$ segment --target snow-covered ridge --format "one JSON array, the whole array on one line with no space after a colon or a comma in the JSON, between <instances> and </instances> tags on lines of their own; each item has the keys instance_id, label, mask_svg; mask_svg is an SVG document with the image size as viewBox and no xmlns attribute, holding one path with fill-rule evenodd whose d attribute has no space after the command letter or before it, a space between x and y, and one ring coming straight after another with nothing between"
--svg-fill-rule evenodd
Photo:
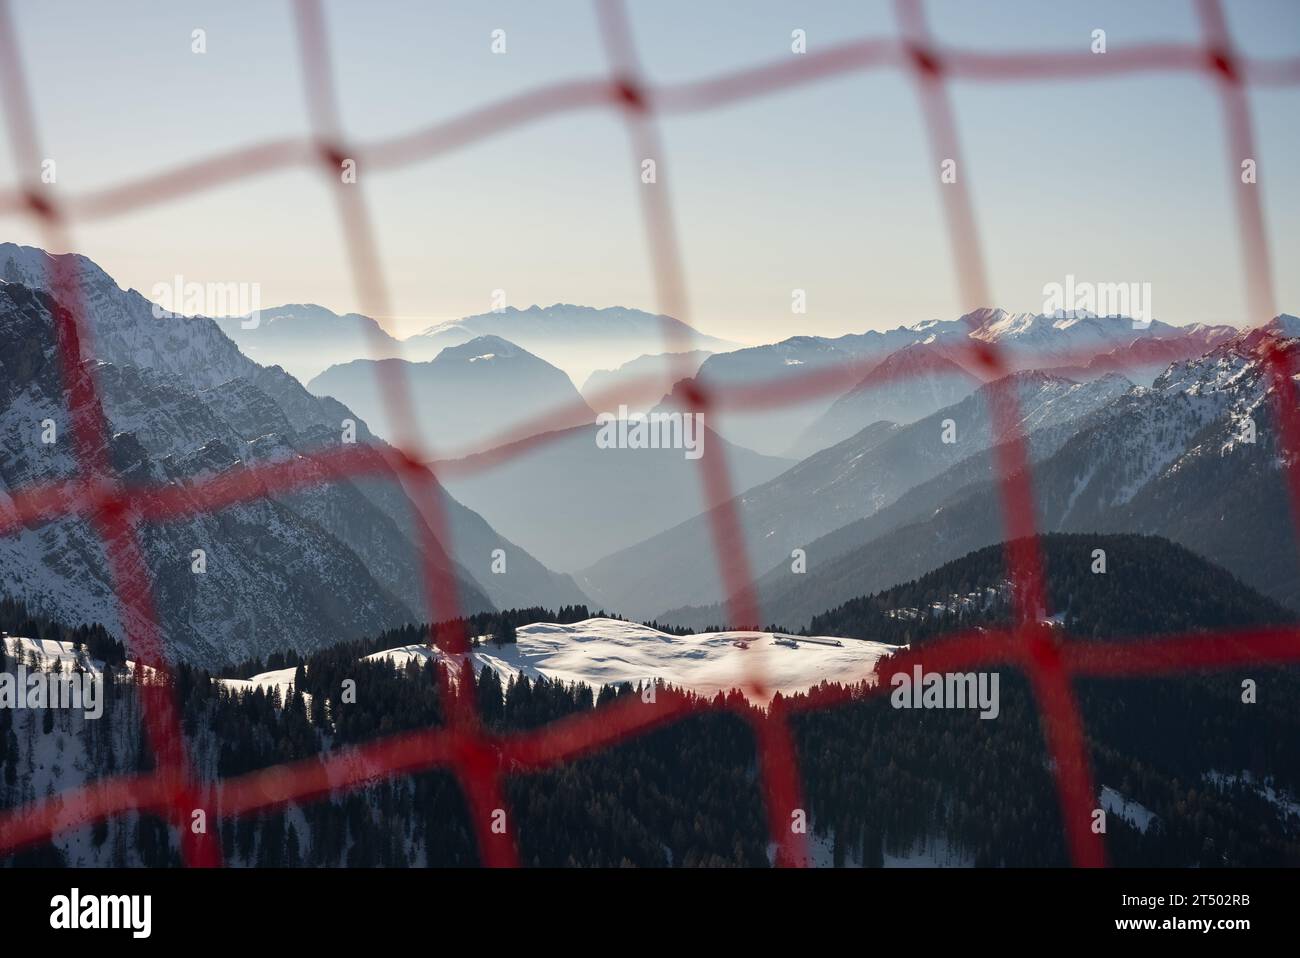
<instances>
[{"instance_id":1,"label":"snow-covered ridge","mask_svg":"<svg viewBox=\"0 0 1300 958\"><path fill-rule=\"evenodd\" d=\"M1142 833L1146 833L1148 829L1159 817L1141 804L1126 797L1118 791L1103 784L1099 798L1100 805L1106 812L1122 819Z\"/></svg>"},{"instance_id":2,"label":"snow-covered ridge","mask_svg":"<svg viewBox=\"0 0 1300 958\"><path fill-rule=\"evenodd\" d=\"M18 636L11 636L5 632L0 632L0 653L15 658L43 669L67 672L79 667L96 675L103 670L103 662L89 657L82 651L75 648L71 642L35 639Z\"/></svg>"},{"instance_id":3,"label":"snow-covered ridge","mask_svg":"<svg viewBox=\"0 0 1300 958\"><path fill-rule=\"evenodd\" d=\"M745 693L758 704L766 704L777 691L787 695L806 691L825 681L848 685L873 679L878 661L899 647L871 641L826 636L807 637L755 631L726 631L677 636L643 625L609 618L593 618L572 624L536 623L517 628L517 643L498 645L482 640L469 655L476 675L486 665L498 674L503 683L516 676L590 685L595 690L604 685L659 683L709 696L761 681L766 694ZM90 661L68 643L7 637L9 650L21 651L26 660L47 669L58 663L67 671L76 660L89 670L100 671L103 663ZM245 679L217 678L213 681L231 692L277 691L282 701L288 698L296 668L271 670ZM414 659L422 665L432 657L443 660L448 657L422 643L372 653L364 661L389 661L400 670Z\"/></svg>"},{"instance_id":4,"label":"snow-covered ridge","mask_svg":"<svg viewBox=\"0 0 1300 958\"><path fill-rule=\"evenodd\" d=\"M13 636L6 632L0 632L0 659L6 656L30 667L54 673L70 674L78 670L94 675L102 674L106 665L103 660L93 658L83 649L75 648L73 642ZM137 665L134 661L128 660L124 664L125 674L134 676ZM154 668L145 665L142 676L147 677L157 674ZM0 671L4 667L0 661Z\"/></svg>"},{"instance_id":5,"label":"snow-covered ridge","mask_svg":"<svg viewBox=\"0 0 1300 958\"><path fill-rule=\"evenodd\" d=\"M747 693L752 700L765 705L777 691L787 694L805 691L824 681L852 684L874 676L877 661L897 648L878 642L830 637L801 637L762 632L734 631L675 636L640 624L606 618L594 618L571 624L537 623L517 628L517 643L498 646L485 641L469 653L476 674L484 665L495 671L504 682L514 676L583 683L596 688L609 684L659 682L706 696L744 686L760 678L767 695ZM411 645L370 654L369 660L389 660L399 669L415 658L422 663L435 653L425 645Z\"/></svg>"},{"instance_id":6,"label":"snow-covered ridge","mask_svg":"<svg viewBox=\"0 0 1300 958\"><path fill-rule=\"evenodd\" d=\"M476 673L487 665L505 681L514 676L583 683L596 688L606 684L657 682L706 695L741 687L759 677L769 692L788 694L808 690L823 681L851 684L871 677L880 658L895 651L897 647L878 642L825 636L809 637L750 631L726 631L677 636L635 623L607 618L593 618L572 624L536 623L517 628L517 643L498 646L482 640L469 655ZM66 671L76 661L89 670L100 671L103 664L76 651L70 643L5 636L10 653L21 651L26 660L47 669L57 663ZM213 680L230 691L276 690L283 700L293 683L295 667L268 671L245 679L220 678ZM390 660L398 669L415 659L423 663L432 656L445 657L422 643L380 651L364 657L368 661Z\"/></svg>"},{"instance_id":7,"label":"snow-covered ridge","mask_svg":"<svg viewBox=\"0 0 1300 958\"><path fill-rule=\"evenodd\" d=\"M1202 776L1204 780L1212 784L1220 791L1229 793L1235 789L1251 790L1274 807L1280 820L1284 822L1293 817L1300 818L1300 803L1290 793L1276 787L1271 778L1260 780L1248 770L1237 773L1226 773L1211 769Z\"/></svg>"}]
</instances>

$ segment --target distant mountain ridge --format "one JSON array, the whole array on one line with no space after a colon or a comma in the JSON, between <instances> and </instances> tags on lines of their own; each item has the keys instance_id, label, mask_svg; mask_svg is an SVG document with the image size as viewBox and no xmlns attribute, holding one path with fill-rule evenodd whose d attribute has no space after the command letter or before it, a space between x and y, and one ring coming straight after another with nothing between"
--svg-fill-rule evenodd
<instances>
[{"instance_id":1,"label":"distant mountain ridge","mask_svg":"<svg viewBox=\"0 0 1300 958\"><path fill-rule=\"evenodd\" d=\"M907 426L884 422L874 423L850 438L810 456L764 485L747 489L731 500L739 516L752 569L784 568L788 573L793 551L833 531L882 510L913 489L998 441L992 426L992 404L1003 402L1001 389L986 385L961 401ZM698 515L659 535L603 559L580 573L578 582L596 601L641 617L661 616L666 609L651 607L650 602L669 602L668 608L708 604L721 598L722 583L709 515ZM1132 385L1119 376L1084 384L1032 371L1013 373L1008 381L1019 402L1018 424L1028 433L1074 421L1126 391ZM943 442L944 421L951 419L957 427L954 443Z\"/></svg>"},{"instance_id":2,"label":"distant mountain ridge","mask_svg":"<svg viewBox=\"0 0 1300 958\"><path fill-rule=\"evenodd\" d=\"M1198 354L1237 333L1235 327L1195 325L1181 328L1159 321L1137 325L1129 318L1085 316L1064 318L985 307L953 320L929 320L905 326L837 337L796 336L774 344L745 348L707 358L695 378L705 389L738 385L759 386L823 369L858 364L866 373L891 354L905 347L922 345L962 367L976 379L986 380L988 371L972 365L966 348L972 340L997 346L1009 370L1071 366L1088 362L1093 356L1128 347L1137 340L1152 339L1192 342L1191 353ZM810 429L843 394L843 390L771 408L720 411L713 424L728 439L758 451L779 454L793 448L805 455L812 451ZM857 428L884 417L883 410L895 402L890 389L882 388L876 394L882 413L873 412L865 403ZM907 386L903 377L895 388L905 409ZM832 429L825 434L830 441L843 431Z\"/></svg>"},{"instance_id":3,"label":"distant mountain ridge","mask_svg":"<svg viewBox=\"0 0 1300 958\"><path fill-rule=\"evenodd\" d=\"M564 372L518 346L495 335L484 335L444 349L433 359L418 364L397 358L382 360L357 359L328 369L307 384L312 393L333 396L360 413L377 433L396 443L398 423L391 421L385 381L402 378L409 389L420 440L440 457L490 444L495 437L548 412L568 411L563 421L552 424L557 429L594 421L595 416Z\"/></svg>"},{"instance_id":4,"label":"distant mountain ridge","mask_svg":"<svg viewBox=\"0 0 1300 958\"><path fill-rule=\"evenodd\" d=\"M932 346L924 343L906 346L889 354L852 388L837 399L824 414L811 424L792 449L791 454L799 458L836 444L857 432L864 422L883 420L907 424L961 400L981 385L981 380Z\"/></svg>"},{"instance_id":5,"label":"distant mountain ridge","mask_svg":"<svg viewBox=\"0 0 1300 958\"><path fill-rule=\"evenodd\" d=\"M582 382L595 370L616 367L639 356L680 349L719 352L736 348L738 344L701 333L677 318L619 306L601 308L559 303L546 307L535 305L522 309L511 307L436 324L407 339L410 344L427 344L436 349L457 345L483 335L497 335L569 372L575 382Z\"/></svg>"},{"instance_id":6,"label":"distant mountain ridge","mask_svg":"<svg viewBox=\"0 0 1300 958\"><path fill-rule=\"evenodd\" d=\"M634 412L646 411L656 405L663 396L670 392L674 383L680 378L694 375L705 360L713 354L706 350L694 350L683 353L661 353L642 355L613 369L603 369L592 372L581 386L581 391L589 403L597 403L603 394L614 393ZM603 405L612 408L620 403L606 400Z\"/></svg>"},{"instance_id":7,"label":"distant mountain ridge","mask_svg":"<svg viewBox=\"0 0 1300 958\"><path fill-rule=\"evenodd\" d=\"M247 329L244 317L220 317L214 321L240 348L243 353L263 365L279 365L304 384L330 366L361 358L392 358L404 355L403 342L388 333L376 320L358 313L337 314L317 304L288 304L260 310L256 326Z\"/></svg>"},{"instance_id":8,"label":"distant mountain ridge","mask_svg":"<svg viewBox=\"0 0 1300 958\"><path fill-rule=\"evenodd\" d=\"M375 319L356 313L339 314L317 304L288 304L259 310L255 325L243 317L229 316L214 321L249 356L264 364L279 364L305 383L330 367L356 360L404 359L414 363L430 361L449 346L458 346L482 336L496 336L515 344L564 371L578 384L596 371L616 368L645 355L663 353L667 348L716 352L737 348L738 344L699 332L681 320L622 306L594 307L559 303L548 306L510 307L437 323L406 337L394 337Z\"/></svg>"},{"instance_id":9,"label":"distant mountain ridge","mask_svg":"<svg viewBox=\"0 0 1300 958\"><path fill-rule=\"evenodd\" d=\"M904 348L923 346L932 357L942 357L980 382L988 371L973 363L965 347L973 340L998 347L1010 368L1056 368L1075 379L1117 371L1139 380L1152 378L1169 362L1199 354L1235 333L1232 326L1197 324L1180 328L1157 320L1143 325L1124 317L1081 314L1067 317L984 308L952 320L928 320L905 326L832 337L800 335L767 345L744 346L698 332L677 319L619 306L603 308L559 303L549 306L509 307L434 324L402 340L389 335L375 320L353 313L340 315L314 304L294 304L262 310L256 328L246 330L238 317L216 321L246 353L264 363L280 363L305 383L332 367L356 360L402 359L413 363L428 362L443 350L488 334L509 341L565 372L585 391L618 379L600 380L627 364L622 376L659 376L659 395L669 394L677 381L689 373L703 386L760 385L824 368L858 364L860 388L874 367ZM828 422L819 421L853 384L836 391L762 410L721 410L712 426L734 443L770 455L807 455L853 434L853 405L842 406ZM932 369L925 384L898 375L866 397L859 393L857 429L875 420L911 421L959 397L961 375L950 368L945 376ZM664 349L688 349L687 360L665 360ZM636 411L653 406L657 397L651 394L629 404Z\"/></svg>"},{"instance_id":10,"label":"distant mountain ridge","mask_svg":"<svg viewBox=\"0 0 1300 958\"><path fill-rule=\"evenodd\" d=\"M1283 314L1265 328L1240 333L1198 358L1173 364L1151 387L1136 387L1078 419L1069 436L1049 435L1046 446L1030 435L1036 527L1044 532L1140 533L1163 536L1226 568L1247 584L1293 609L1300 608L1300 564L1278 444L1273 388L1264 365L1263 352L1280 342L1293 365L1300 357L1300 340L1291 335L1294 319ZM807 545L808 574L792 577L787 566L775 564L759 578L759 597L764 616L792 627L808 622L819 610L918 575L964 553L1000 541L1004 533L997 470L988 456L963 461L943 475L908 492L892 506ZM661 613L660 620L678 624L726 622L720 605Z\"/></svg>"}]
</instances>

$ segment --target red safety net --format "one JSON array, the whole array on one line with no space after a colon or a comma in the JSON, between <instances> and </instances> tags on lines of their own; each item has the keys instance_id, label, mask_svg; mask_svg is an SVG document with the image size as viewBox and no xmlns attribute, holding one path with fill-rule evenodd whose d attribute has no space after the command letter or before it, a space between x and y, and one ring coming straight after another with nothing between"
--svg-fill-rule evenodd
<instances>
[{"instance_id":1,"label":"red safety net","mask_svg":"<svg viewBox=\"0 0 1300 958\"><path fill-rule=\"evenodd\" d=\"M947 82L1078 80L1150 72L1200 73L1218 89L1227 129L1227 167L1235 184L1241 158L1256 156L1246 86L1300 86L1300 58L1252 60L1234 52L1219 0L1196 0L1203 38L1199 45L1151 43L1106 52L978 52L939 45L927 26L922 2L896 1L898 36L859 39L693 82L657 86L645 81L622 0L597 0L596 9L609 65L608 75L541 86L405 135L369 143L348 141L339 122L324 19L318 0L296 0L296 23L312 136L262 142L55 203L35 187L0 192L0 215L26 215L41 224L49 249L70 250L72 224L112 217L278 169L316 167L332 187L361 309L371 317L392 315L362 184L342 184L339 165L350 157L365 174L419 162L553 114L586 109L614 109L625 119L634 159L665 156L656 124L659 116L705 110L859 71L899 69L915 80L936 171L946 158L964 168ZM162 489L121 484L105 455L106 420L90 366L80 362L83 342L91 339L72 258L55 257L56 329L80 474L73 480L16 491L0 509L0 534L72 514L90 519L102 539L120 603L129 656L155 669L169 670L136 528L330 480L393 470L421 508L422 556L433 621L429 640L462 663L461 681L473 682L437 477L440 470L487 469L556 435L554 425L572 422L570 409L554 410L485 443L473 459L437 460L416 442L415 411L405 378L385 377L381 389L398 439L393 450L344 445ZM452 771L462 786L484 864L507 867L519 861L515 837L491 829L493 811L505 808L501 777L546 769L651 730L700 707L669 689L650 702L632 695L536 730L498 735L478 722L473 695L454 695L446 726L387 737L350 749L210 783L200 783L188 763L173 686L161 681L141 684L143 724L155 757L154 773L115 776L0 814L0 852L48 840L61 832L136 809L161 815L178 828L187 865L220 865L216 835L191 833L191 810L216 807L234 817L363 785L377 777L441 767ZM1300 661L1300 630L1281 628L1141 639L1120 646L1064 643L1034 616L1046 604L1043 565L1035 534L1031 474L1013 390L995 385L1011 368L994 345L970 340L968 357L995 382L991 426L1004 438L997 451L1008 576L1017 586L1013 622L1007 629L950 635L894 656L891 667L947 671L1000 662L1022 669L1030 679L1051 756L1071 861L1082 867L1105 864L1103 837L1090 829L1096 795L1072 681L1076 677L1159 676L1197 669ZM801 784L788 719L791 710L834 706L836 696L818 695L745 712L754 727L767 819L778 865L807 863L803 835L791 827ZM698 461L711 516L715 550L733 624L758 623L758 606L724 456L717 449ZM854 384L866 369L851 363L766 384L710 387L695 382L676 397L687 411L752 410L838 392ZM638 189L661 314L688 320L683 271L668 188ZM40 169L39 138L8 3L0 0L0 87L18 170ZM974 208L963 177L939 187L962 299L969 310L991 303ZM1258 187L1237 183L1235 199L1251 321L1262 324L1274 315L1272 274ZM1300 419L1290 359L1280 348L1266 352L1293 520L1300 535ZM665 353L690 349L689 334L665 323ZM736 686L762 693L764 677L757 671L736 678Z\"/></svg>"}]
</instances>

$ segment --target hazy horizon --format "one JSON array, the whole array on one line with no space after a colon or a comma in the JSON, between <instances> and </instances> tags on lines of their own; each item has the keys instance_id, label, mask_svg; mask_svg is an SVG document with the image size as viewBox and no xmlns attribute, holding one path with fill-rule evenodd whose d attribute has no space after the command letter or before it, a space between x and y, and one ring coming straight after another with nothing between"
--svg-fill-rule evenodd
<instances>
[{"instance_id":1,"label":"hazy horizon","mask_svg":"<svg viewBox=\"0 0 1300 958\"><path fill-rule=\"evenodd\" d=\"M836 336L963 314L933 165L912 77L885 69L841 76L703 112L661 118L661 183L670 191L687 283L688 321L702 332L745 345L800 335ZM949 84L993 301L1011 312L1043 312L1043 286L1072 276L1094 283L1150 283L1154 318L1171 323L1249 323L1219 93L1203 75L1140 73L1101 80ZM490 312L495 289L514 307L566 303L659 311L636 191L643 188L621 116L613 110L579 110L546 117L432 159L391 171L359 170L393 310L379 321L400 339L445 321ZM18 2L13 12L43 154L58 164L53 190L81 194L235 148L309 132L290 6L277 4L51 5ZM543 85L609 73L593 9L589 3L445 5L396 2L375 8L326 3L325 14L344 135L361 143L403 134ZM316 303L340 314L365 311L354 287L335 205L317 170L290 168L72 228L72 243L124 285L144 292L179 275L194 282L258 284L262 305ZM632 3L628 11L643 68L655 84L680 83L790 58L790 30L805 29L810 51L857 38L897 36L892 4L829 3L810 9L760 2L737 12L670 2L650 8ZM1082 50L1102 27L1111 51L1142 42L1201 42L1191 2L973 5L932 0L924 8L942 44L986 50ZM1298 312L1300 277L1283 267L1300 257L1300 242L1284 211L1300 209L1299 88L1248 87L1278 312ZM1227 5L1229 29L1243 55L1270 58L1300 53L1300 6L1278 2ZM9 215L5 238L43 246L36 223ZM0 183L31 180L2 149ZM206 53L190 52L194 28L206 29ZM507 53L490 52L494 29L506 30ZM806 290L807 313L790 311L794 289Z\"/></svg>"}]
</instances>

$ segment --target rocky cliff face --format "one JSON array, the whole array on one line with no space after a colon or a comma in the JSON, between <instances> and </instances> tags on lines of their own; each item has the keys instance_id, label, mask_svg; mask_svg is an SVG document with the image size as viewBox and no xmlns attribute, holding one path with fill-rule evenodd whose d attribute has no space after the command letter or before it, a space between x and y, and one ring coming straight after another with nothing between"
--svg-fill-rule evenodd
<instances>
[{"instance_id":1,"label":"rocky cliff face","mask_svg":"<svg viewBox=\"0 0 1300 958\"><path fill-rule=\"evenodd\" d=\"M210 319L154 317L152 305L135 291L123 291L91 261L75 257L87 323L81 368L95 377L109 425L102 446L125 483L166 485L301 455L342 442L344 419L356 419L356 441L376 455L375 472L360 480L323 480L293 493L270 495L186 520L141 525L141 538L166 643L178 657L206 663L234 660L284 647L311 648L430 616L418 543L423 517L383 459L389 450L343 404L313 396L279 367L263 368L244 356ZM74 478L76 472L64 377L54 339L55 298L48 292L53 258L39 250L4 244L0 249L0 496L20 487ZM102 549L87 522L70 519L36 525L0 539L0 589L68 621L96 621L120 629L119 611ZM464 611L580 599L578 589L499 536L479 517L442 493L459 553L482 568L475 574L458 562L452 567ZM507 549L510 575L488 576L491 549ZM195 572L195 550L202 550L204 572Z\"/></svg>"}]
</instances>

